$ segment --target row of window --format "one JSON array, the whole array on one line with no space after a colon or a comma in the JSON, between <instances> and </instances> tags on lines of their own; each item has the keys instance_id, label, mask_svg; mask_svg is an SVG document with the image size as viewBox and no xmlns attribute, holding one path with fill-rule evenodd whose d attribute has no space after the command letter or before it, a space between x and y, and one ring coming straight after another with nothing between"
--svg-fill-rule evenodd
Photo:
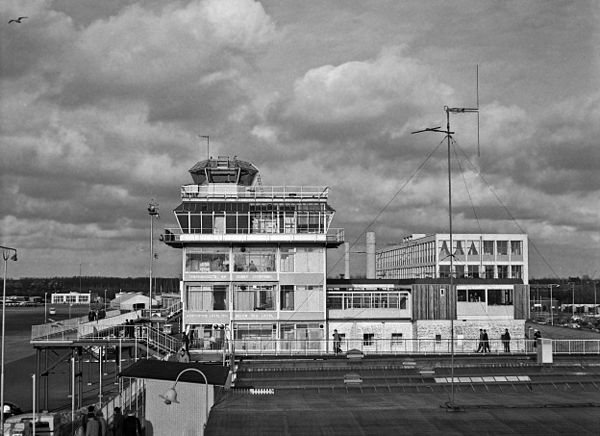
<instances>
[{"instance_id":1,"label":"row of window","mask_svg":"<svg viewBox=\"0 0 600 436\"><path fill-rule=\"evenodd\" d=\"M380 252L377 259L377 265L379 269L391 268L403 265L410 265L431 263L435 263L435 243L431 241L422 243L415 243L386 251ZM453 240L453 256L462 256L479 257L481 253L486 256L508 256L510 250L511 256L516 257L522 256L523 250L523 241L519 240L514 241L502 240ZM449 240L443 240L440 245L439 252L439 261L445 261L450 257Z\"/></svg>"},{"instance_id":2,"label":"row of window","mask_svg":"<svg viewBox=\"0 0 600 436\"><path fill-rule=\"evenodd\" d=\"M340 310L353 309L406 309L409 295L407 292L371 292L357 293L359 292L346 293L328 292L327 297L327 308Z\"/></svg>"},{"instance_id":3,"label":"row of window","mask_svg":"<svg viewBox=\"0 0 600 436\"><path fill-rule=\"evenodd\" d=\"M467 302L484 303L487 301L487 306L506 305L513 305L513 290L509 289L478 289L460 290L457 290L457 300L460 302Z\"/></svg>"},{"instance_id":4,"label":"row of window","mask_svg":"<svg viewBox=\"0 0 600 436\"><path fill-rule=\"evenodd\" d=\"M322 310L323 288L320 286L282 285L279 290L279 300L276 285L264 285L238 284L233 286L233 309L240 311L275 311L277 306L282 311L300 311L313 312ZM230 310L229 285L213 285L211 286L190 286L187 291L186 298L187 309L197 311Z\"/></svg>"},{"instance_id":5,"label":"row of window","mask_svg":"<svg viewBox=\"0 0 600 436\"><path fill-rule=\"evenodd\" d=\"M484 255L488 255L492 256L496 254L500 256L504 256L508 255L509 245L511 255L516 256L522 256L522 241L492 240L483 240L483 247L480 247L480 241L462 241L458 240L453 242L454 248L453 254L459 256L464 256L466 251L468 256L479 256L481 251ZM450 241L443 241L440 250L440 259L442 260L450 255L450 252L448 246Z\"/></svg>"},{"instance_id":6,"label":"row of window","mask_svg":"<svg viewBox=\"0 0 600 436\"><path fill-rule=\"evenodd\" d=\"M522 265L483 265L482 269L479 264L471 265L454 265L455 273L454 277L463 278L514 278L519 279L523 278L523 269ZM439 265L439 277L445 278L450 276L450 265Z\"/></svg>"},{"instance_id":7,"label":"row of window","mask_svg":"<svg viewBox=\"0 0 600 436\"><path fill-rule=\"evenodd\" d=\"M297 212L289 215L263 212L242 214L236 213L217 213L213 212L194 214L186 212L175 214L183 233L214 234L247 234L266 233L270 234L277 233L326 233L332 214L320 212Z\"/></svg>"},{"instance_id":8,"label":"row of window","mask_svg":"<svg viewBox=\"0 0 600 436\"><path fill-rule=\"evenodd\" d=\"M324 267L324 254L322 248L281 248L278 253L277 248L241 247L236 247L231 250L227 248L210 248L189 250L186 255L185 271L205 273L212 272L272 272L276 271L277 258L279 257L279 272L288 272L321 273Z\"/></svg>"}]
</instances>

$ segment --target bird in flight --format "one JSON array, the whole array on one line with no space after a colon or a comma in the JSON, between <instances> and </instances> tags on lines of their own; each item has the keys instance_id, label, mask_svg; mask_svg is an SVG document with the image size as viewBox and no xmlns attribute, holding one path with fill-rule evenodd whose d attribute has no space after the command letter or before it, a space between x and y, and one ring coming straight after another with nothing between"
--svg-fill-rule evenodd
<instances>
[{"instance_id":1,"label":"bird in flight","mask_svg":"<svg viewBox=\"0 0 600 436\"><path fill-rule=\"evenodd\" d=\"M21 16L16 19L12 19L8 21L9 24L14 22L15 23L22 23L22 20L27 18L29 18L25 16Z\"/></svg>"}]
</instances>

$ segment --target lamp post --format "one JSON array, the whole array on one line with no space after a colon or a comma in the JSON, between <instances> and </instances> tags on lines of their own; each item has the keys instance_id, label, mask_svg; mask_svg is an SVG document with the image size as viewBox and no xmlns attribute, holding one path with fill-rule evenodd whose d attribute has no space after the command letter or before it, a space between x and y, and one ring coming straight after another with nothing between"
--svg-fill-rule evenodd
<instances>
[{"instance_id":1,"label":"lamp post","mask_svg":"<svg viewBox=\"0 0 600 436\"><path fill-rule=\"evenodd\" d=\"M575 316L575 285L574 287L575 283L573 282L571 282L572 294L572 317L574 320Z\"/></svg>"},{"instance_id":2,"label":"lamp post","mask_svg":"<svg viewBox=\"0 0 600 436\"><path fill-rule=\"evenodd\" d=\"M45 292L44 295L44 323L48 322L47 321L47 292Z\"/></svg>"},{"instance_id":3,"label":"lamp post","mask_svg":"<svg viewBox=\"0 0 600 436\"><path fill-rule=\"evenodd\" d=\"M0 367L1 370L0 375L0 404L2 408L1 426L1 434L4 434L4 371L5 349L5 318L6 296L6 281L8 260L17 261L17 251L15 248L0 246L0 250L2 251L2 257L4 261L3 284L2 309L2 325L1 354L2 352Z\"/></svg>"},{"instance_id":4,"label":"lamp post","mask_svg":"<svg viewBox=\"0 0 600 436\"><path fill-rule=\"evenodd\" d=\"M553 325L553 297L552 290L553 286L558 288L561 285L557 284L549 284L550 292L550 313L551 325Z\"/></svg>"},{"instance_id":5,"label":"lamp post","mask_svg":"<svg viewBox=\"0 0 600 436\"><path fill-rule=\"evenodd\" d=\"M150 218L150 259L149 282L149 307L150 311L149 316L152 317L152 271L154 255L153 250L153 222L154 218L159 216L158 208L158 204L152 198L147 208Z\"/></svg>"},{"instance_id":6,"label":"lamp post","mask_svg":"<svg viewBox=\"0 0 600 436\"><path fill-rule=\"evenodd\" d=\"M186 372L193 371L199 373L203 378L206 386L205 391L205 404L206 410L204 426L205 426L208 419L209 412L208 395L208 383L206 375L199 369L195 368L186 368L179 373L176 378L174 384L170 389L166 391L164 395L159 395L166 405L169 405L173 403L178 404L177 397L177 393L175 389L180 377Z\"/></svg>"}]
</instances>

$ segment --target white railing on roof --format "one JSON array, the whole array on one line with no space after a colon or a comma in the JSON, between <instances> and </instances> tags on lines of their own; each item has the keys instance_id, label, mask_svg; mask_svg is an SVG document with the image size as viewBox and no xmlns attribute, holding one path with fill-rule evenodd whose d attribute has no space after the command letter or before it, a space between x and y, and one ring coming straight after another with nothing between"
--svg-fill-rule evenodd
<instances>
[{"instance_id":1,"label":"white railing on roof","mask_svg":"<svg viewBox=\"0 0 600 436\"><path fill-rule=\"evenodd\" d=\"M366 355L451 354L453 350L457 355L474 354L509 355L513 353L531 355L537 354L537 343L534 339L520 338L514 338L509 341L507 351L505 351L505 343L499 339L490 339L485 354L480 347L481 343L479 339L456 339L452 350L451 340L421 339L388 339L342 338L339 344L339 353L345 354L353 349ZM218 351L225 352L232 348L236 356L253 355L278 355L282 356L291 355L316 355L334 353L334 345L332 340L320 339L277 339L254 337L256 338L235 339L231 345L228 340L218 342L214 344L202 339L192 341L191 348L195 355L214 353ZM553 346L553 354L569 354L600 355L600 339L588 339L580 340L566 339L564 340L552 340Z\"/></svg>"},{"instance_id":2,"label":"white railing on roof","mask_svg":"<svg viewBox=\"0 0 600 436\"><path fill-rule=\"evenodd\" d=\"M327 199L329 190L328 186L265 186L243 187L238 185L238 190L226 189L219 189L219 186L211 185L183 185L181 188L181 194L182 198L217 197L246 198L300 198Z\"/></svg>"}]
</instances>

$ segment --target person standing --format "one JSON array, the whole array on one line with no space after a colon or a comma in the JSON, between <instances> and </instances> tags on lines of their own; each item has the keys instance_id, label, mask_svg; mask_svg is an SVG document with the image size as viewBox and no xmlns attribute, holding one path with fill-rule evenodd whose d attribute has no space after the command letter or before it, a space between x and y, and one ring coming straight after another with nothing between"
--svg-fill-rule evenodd
<instances>
[{"instance_id":1,"label":"person standing","mask_svg":"<svg viewBox=\"0 0 600 436\"><path fill-rule=\"evenodd\" d=\"M541 338L541 334L539 330L536 329L533 336L534 341L533 343L533 347L536 348L537 346L537 340Z\"/></svg>"},{"instance_id":2,"label":"person standing","mask_svg":"<svg viewBox=\"0 0 600 436\"><path fill-rule=\"evenodd\" d=\"M122 415L120 407L114 407L114 413L109 424L109 429L112 433L112 436L123 436L123 428L124 416Z\"/></svg>"},{"instance_id":3,"label":"person standing","mask_svg":"<svg viewBox=\"0 0 600 436\"><path fill-rule=\"evenodd\" d=\"M483 353L489 353L490 351L489 341L489 337L486 329L484 329L483 332Z\"/></svg>"},{"instance_id":4,"label":"person standing","mask_svg":"<svg viewBox=\"0 0 600 436\"><path fill-rule=\"evenodd\" d=\"M104 417L101 409L98 409L96 413L96 417L98 421L100 424L100 435L103 436L107 436L107 434L108 428L106 419Z\"/></svg>"},{"instance_id":5,"label":"person standing","mask_svg":"<svg viewBox=\"0 0 600 436\"><path fill-rule=\"evenodd\" d=\"M189 351L189 338L185 331L184 333L183 331L182 338L182 347L185 348L186 351Z\"/></svg>"},{"instance_id":6,"label":"person standing","mask_svg":"<svg viewBox=\"0 0 600 436\"><path fill-rule=\"evenodd\" d=\"M476 352L478 353L480 352L484 352L484 345L483 338L484 340L483 333L483 329L479 329L479 340L478 347Z\"/></svg>"},{"instance_id":7,"label":"person standing","mask_svg":"<svg viewBox=\"0 0 600 436\"><path fill-rule=\"evenodd\" d=\"M86 426L86 431L85 436L101 436L101 422L97 419L94 406L89 406L88 409L87 418L85 428Z\"/></svg>"},{"instance_id":8,"label":"person standing","mask_svg":"<svg viewBox=\"0 0 600 436\"><path fill-rule=\"evenodd\" d=\"M334 354L336 355L340 353L341 351L341 337L337 330L338 329L334 329L333 336L333 344Z\"/></svg>"},{"instance_id":9,"label":"person standing","mask_svg":"<svg viewBox=\"0 0 600 436\"><path fill-rule=\"evenodd\" d=\"M189 363L190 361L190 357L188 352L183 348L182 347L178 354L177 359L178 357L178 362L185 363Z\"/></svg>"},{"instance_id":10,"label":"person standing","mask_svg":"<svg viewBox=\"0 0 600 436\"><path fill-rule=\"evenodd\" d=\"M509 332L508 329L505 329L505 331L503 335L501 337L504 347L504 351L508 353L510 352L510 343L511 337Z\"/></svg>"},{"instance_id":11,"label":"person standing","mask_svg":"<svg viewBox=\"0 0 600 436\"><path fill-rule=\"evenodd\" d=\"M130 412L124 420L123 425L123 436L142 436L142 430L140 421L133 412Z\"/></svg>"}]
</instances>

